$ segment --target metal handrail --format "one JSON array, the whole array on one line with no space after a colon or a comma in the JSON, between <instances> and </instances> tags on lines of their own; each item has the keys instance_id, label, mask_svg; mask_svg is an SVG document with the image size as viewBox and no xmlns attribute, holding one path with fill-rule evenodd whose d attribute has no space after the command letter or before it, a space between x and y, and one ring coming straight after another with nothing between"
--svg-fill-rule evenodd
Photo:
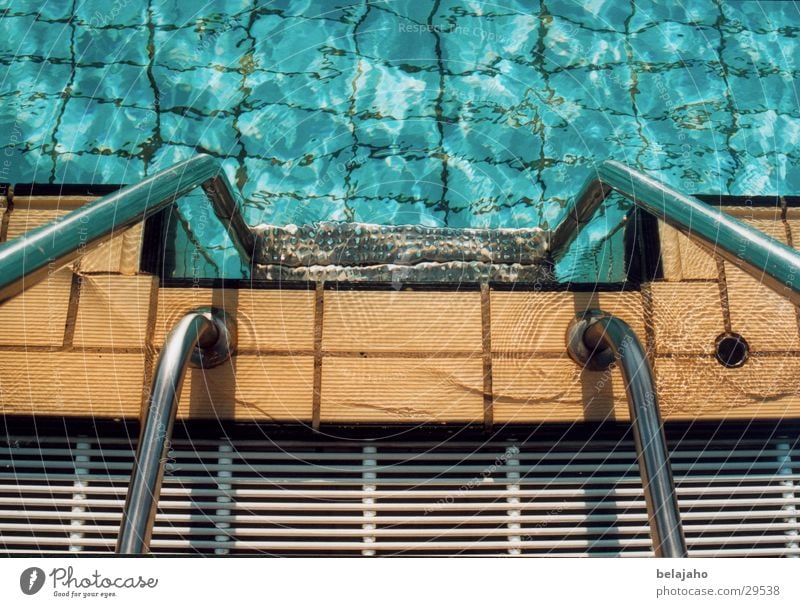
<instances>
[{"instance_id":1,"label":"metal handrail","mask_svg":"<svg viewBox=\"0 0 800 607\"><path fill-rule=\"evenodd\" d=\"M588 223L601 203L613 190L631 200L639 207L649 212L714 253L743 270L795 304L800 306L800 254L793 249L721 211L694 198L680 193L657 180L613 160L601 162L596 172L586 183L562 222L550 234L550 246L556 257L564 253L583 225Z\"/></svg>"},{"instance_id":2,"label":"metal handrail","mask_svg":"<svg viewBox=\"0 0 800 607\"><path fill-rule=\"evenodd\" d=\"M109 239L113 236L173 204L179 198L200 185L211 200L213 211L226 228L243 262L249 266L255 240L240 211L229 183L218 162L208 155L198 155L159 172L141 181L79 208L0 246L0 303L18 294L46 278L49 274L79 257L85 250Z\"/></svg>"},{"instance_id":3,"label":"metal handrail","mask_svg":"<svg viewBox=\"0 0 800 607\"><path fill-rule=\"evenodd\" d=\"M594 370L606 369L618 362L625 384L634 440L645 499L653 550L656 557L679 558L688 555L659 407L652 370L640 341L630 326L619 318L598 310L588 310L573 321L567 333L567 348L570 355L577 363Z\"/></svg>"},{"instance_id":4,"label":"metal handrail","mask_svg":"<svg viewBox=\"0 0 800 607\"><path fill-rule=\"evenodd\" d=\"M183 383L188 365L204 369L219 365L227 360L235 347L236 333L232 320L223 311L209 308L201 308L187 314L177 323L168 336L155 368L148 406L143 419L115 551L119 554L143 554L148 552L162 483Z\"/></svg>"}]
</instances>

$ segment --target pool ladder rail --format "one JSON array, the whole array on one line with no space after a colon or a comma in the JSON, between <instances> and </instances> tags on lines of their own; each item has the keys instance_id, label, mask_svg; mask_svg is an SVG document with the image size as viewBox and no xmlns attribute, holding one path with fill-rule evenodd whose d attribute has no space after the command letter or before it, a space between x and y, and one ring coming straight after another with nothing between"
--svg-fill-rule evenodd
<instances>
[{"instance_id":1,"label":"pool ladder rail","mask_svg":"<svg viewBox=\"0 0 800 607\"><path fill-rule=\"evenodd\" d=\"M0 304L43 280L51 270L69 264L85 251L160 211L173 206L178 198L201 186L244 263L250 266L257 239L242 217L235 195L217 160L201 154L71 212L0 246ZM614 190L712 252L740 268L792 302L800 306L800 254L763 233L690 196L684 195L656 180L613 160L600 163L559 225L546 235L554 258L563 255L582 227L588 223L604 199ZM604 369L617 362L624 379L654 553L657 557L685 557L687 552L651 366L639 338L625 322L600 310L589 310L575 318L567 328L567 351L576 363L592 369ZM148 553L168 448L176 415L181 388L189 363L202 370L225 362L236 348L235 322L222 309L200 308L184 316L171 331L160 354L142 424L116 548L118 554Z\"/></svg>"}]
</instances>

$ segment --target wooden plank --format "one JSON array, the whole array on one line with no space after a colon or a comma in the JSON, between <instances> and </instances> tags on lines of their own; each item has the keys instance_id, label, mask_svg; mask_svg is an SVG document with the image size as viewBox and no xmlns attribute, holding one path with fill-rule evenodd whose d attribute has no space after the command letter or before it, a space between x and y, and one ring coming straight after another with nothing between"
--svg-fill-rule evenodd
<instances>
[{"instance_id":1,"label":"wooden plank","mask_svg":"<svg viewBox=\"0 0 800 607\"><path fill-rule=\"evenodd\" d=\"M73 343L77 347L105 347L122 349L135 348L139 349L144 348L153 289L157 288L158 278L151 276L125 276L106 274L108 275L87 275L82 277Z\"/></svg>"},{"instance_id":2,"label":"wooden plank","mask_svg":"<svg viewBox=\"0 0 800 607\"><path fill-rule=\"evenodd\" d=\"M586 371L568 358L509 357L500 355L493 358L494 416L495 423L554 422L569 422L577 420L591 420L596 421L629 419L624 387L619 371L599 372Z\"/></svg>"},{"instance_id":3,"label":"wooden plank","mask_svg":"<svg viewBox=\"0 0 800 607\"><path fill-rule=\"evenodd\" d=\"M112 238L106 242L97 246L85 249L75 262L75 266L80 273L118 273L121 267L123 251L123 234Z\"/></svg>"},{"instance_id":4,"label":"wooden plank","mask_svg":"<svg viewBox=\"0 0 800 607\"><path fill-rule=\"evenodd\" d=\"M683 280L680 244L680 240L681 236L679 232L661 220L658 224L662 272L664 280L673 281L679 281Z\"/></svg>"},{"instance_id":5,"label":"wooden plank","mask_svg":"<svg viewBox=\"0 0 800 607\"><path fill-rule=\"evenodd\" d=\"M126 269L128 274L133 259L138 259L141 248L141 224L116 236L100 245L86 250L75 263L80 272L119 272L123 261L123 251L126 256ZM82 201L89 202L94 199L83 197L72 197L62 206L61 202L66 198L48 197L33 197L19 205L16 198L13 210L9 213L7 239L16 238L37 227L65 215L76 207L72 205ZM127 245L125 241L127 233L132 233L128 238ZM138 270L138 260L135 266Z\"/></svg>"},{"instance_id":6,"label":"wooden plank","mask_svg":"<svg viewBox=\"0 0 800 607\"><path fill-rule=\"evenodd\" d=\"M143 244L144 230L144 222L141 222L122 234L121 243L120 265L119 272L125 275L133 275L139 272L140 268L141 254Z\"/></svg>"},{"instance_id":7,"label":"wooden plank","mask_svg":"<svg viewBox=\"0 0 800 607\"><path fill-rule=\"evenodd\" d=\"M25 208L19 208L15 205L9 216L7 236L7 240L11 240L20 236L31 230L66 214L67 211L54 209L41 209L29 210Z\"/></svg>"},{"instance_id":8,"label":"wooden plank","mask_svg":"<svg viewBox=\"0 0 800 607\"><path fill-rule=\"evenodd\" d=\"M481 356L469 358L397 358L393 357L369 358L326 357L322 366L321 419L323 424L327 422L396 422L400 423L441 422L483 423L483 366Z\"/></svg>"},{"instance_id":9,"label":"wooden plank","mask_svg":"<svg viewBox=\"0 0 800 607\"><path fill-rule=\"evenodd\" d=\"M726 264L726 277L732 330L742 335L754 351L800 351L800 344L795 307L787 300L774 292L756 279Z\"/></svg>"},{"instance_id":10,"label":"wooden plank","mask_svg":"<svg viewBox=\"0 0 800 607\"><path fill-rule=\"evenodd\" d=\"M800 209L795 209L796 213L793 213L793 218L787 219L786 223L788 226L792 241L792 246L796 249L800 249Z\"/></svg>"},{"instance_id":11,"label":"wooden plank","mask_svg":"<svg viewBox=\"0 0 800 607\"><path fill-rule=\"evenodd\" d=\"M518 292L492 291L491 296L491 332L492 348L494 352L544 352L557 354L565 352L565 336L568 325L577 313L593 308L598 308L618 316L630 324L637 334L644 336L644 316L641 294L637 292Z\"/></svg>"},{"instance_id":12,"label":"wooden plank","mask_svg":"<svg viewBox=\"0 0 800 607\"><path fill-rule=\"evenodd\" d=\"M714 358L656 358L657 389L663 414L666 419L744 419L767 418L780 419L800 417L800 385L797 380L800 375L800 358L793 356L760 356L756 355L751 356L742 368L728 369L719 364Z\"/></svg>"},{"instance_id":13,"label":"wooden plank","mask_svg":"<svg viewBox=\"0 0 800 607\"><path fill-rule=\"evenodd\" d=\"M47 351L0 351L0 413L6 414L43 415L76 415L92 417L138 417L141 402L144 367L144 356L139 353L103 353L79 351L71 352Z\"/></svg>"},{"instance_id":14,"label":"wooden plank","mask_svg":"<svg viewBox=\"0 0 800 607\"><path fill-rule=\"evenodd\" d=\"M678 235L682 267L682 280L715 280L719 278L719 273L716 259L710 252L687 237L681 234Z\"/></svg>"},{"instance_id":15,"label":"wooden plank","mask_svg":"<svg viewBox=\"0 0 800 607\"><path fill-rule=\"evenodd\" d=\"M716 337L725 331L725 325L718 283L686 282L681 283L665 282L655 282L651 284L653 313L653 326L657 354L682 353L704 354L714 353Z\"/></svg>"},{"instance_id":16,"label":"wooden plank","mask_svg":"<svg viewBox=\"0 0 800 607\"><path fill-rule=\"evenodd\" d=\"M783 351L800 349L800 342L795 307L788 301L765 286L759 281L725 261L725 271L732 330L742 335L754 351ZM747 220L747 223L786 244L786 231L783 222L764 219Z\"/></svg>"},{"instance_id":17,"label":"wooden plank","mask_svg":"<svg viewBox=\"0 0 800 607\"><path fill-rule=\"evenodd\" d=\"M160 288L159 293L154 342L156 346L162 346L166 335L184 314L198 307L212 305L235 313L238 333L239 351L254 352L286 351L295 352L313 352L314 324L314 291L309 290L201 289L184 289Z\"/></svg>"},{"instance_id":18,"label":"wooden plank","mask_svg":"<svg viewBox=\"0 0 800 607\"><path fill-rule=\"evenodd\" d=\"M71 290L72 272L68 267L51 273L45 280L10 300L0 306L0 345L35 346L62 346Z\"/></svg>"},{"instance_id":19,"label":"wooden plank","mask_svg":"<svg viewBox=\"0 0 800 607\"><path fill-rule=\"evenodd\" d=\"M668 281L697 280L718 280L718 272L717 263L714 255L703 247L663 222L659 222L659 236L661 244L661 254L662 268L664 279ZM777 224L781 230L781 207L759 207L732 206L720 207L722 211L748 223Z\"/></svg>"},{"instance_id":20,"label":"wooden plank","mask_svg":"<svg viewBox=\"0 0 800 607\"><path fill-rule=\"evenodd\" d=\"M178 415L182 418L228 419L290 422L295 421L310 422L312 414L313 356L298 356L240 355L234 357L230 362L204 372L190 368L187 374L180 401Z\"/></svg>"},{"instance_id":21,"label":"wooden plank","mask_svg":"<svg viewBox=\"0 0 800 607\"><path fill-rule=\"evenodd\" d=\"M62 212L67 212L78 208L98 199L98 197L94 196L56 195L14 195L14 207L18 209L33 210L56 210Z\"/></svg>"},{"instance_id":22,"label":"wooden plank","mask_svg":"<svg viewBox=\"0 0 800 607\"><path fill-rule=\"evenodd\" d=\"M350 352L454 352L479 353L482 347L480 292L348 291L326 291L324 297L324 315L322 345L323 351Z\"/></svg>"}]
</instances>

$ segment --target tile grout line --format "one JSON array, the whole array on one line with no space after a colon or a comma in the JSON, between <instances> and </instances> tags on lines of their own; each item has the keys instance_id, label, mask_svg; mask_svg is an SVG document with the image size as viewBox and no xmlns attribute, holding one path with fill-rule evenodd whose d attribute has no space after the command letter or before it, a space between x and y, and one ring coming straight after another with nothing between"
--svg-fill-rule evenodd
<instances>
[{"instance_id":1,"label":"tile grout line","mask_svg":"<svg viewBox=\"0 0 800 607\"><path fill-rule=\"evenodd\" d=\"M655 364L657 343L656 338L653 293L652 288L650 283L643 283L641 286L641 293L643 316L645 332L645 338L646 356L654 372L655 372Z\"/></svg>"},{"instance_id":2,"label":"tile grout line","mask_svg":"<svg viewBox=\"0 0 800 607\"><path fill-rule=\"evenodd\" d=\"M480 290L481 296L482 347L483 375L483 420L486 430L491 429L494 421L493 400L492 350L491 341L491 303L490 290L488 284L483 283Z\"/></svg>"},{"instance_id":3,"label":"tile grout line","mask_svg":"<svg viewBox=\"0 0 800 607\"><path fill-rule=\"evenodd\" d=\"M62 347L67 350L73 349L74 338L80 302L80 296L83 285L83 276L73 269L71 276L71 283L63 336Z\"/></svg>"},{"instance_id":4,"label":"tile grout line","mask_svg":"<svg viewBox=\"0 0 800 607\"><path fill-rule=\"evenodd\" d=\"M319 430L321 416L321 393L322 371L322 338L324 307L324 282L319 282L316 287L315 294L314 337L314 358L313 381L312 406L312 430Z\"/></svg>"},{"instance_id":5,"label":"tile grout line","mask_svg":"<svg viewBox=\"0 0 800 607\"><path fill-rule=\"evenodd\" d=\"M719 287L720 303L722 307L722 311L725 331L729 333L732 332L732 324L729 299L728 294L728 288L724 262L720 257L715 256L715 260L717 268Z\"/></svg>"}]
</instances>

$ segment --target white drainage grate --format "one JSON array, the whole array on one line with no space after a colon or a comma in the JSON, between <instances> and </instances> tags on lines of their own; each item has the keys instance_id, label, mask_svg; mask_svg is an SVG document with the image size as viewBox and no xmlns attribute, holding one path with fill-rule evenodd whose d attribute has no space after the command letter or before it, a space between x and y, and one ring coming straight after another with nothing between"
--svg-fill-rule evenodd
<instances>
[{"instance_id":1,"label":"white drainage grate","mask_svg":"<svg viewBox=\"0 0 800 607\"><path fill-rule=\"evenodd\" d=\"M171 460L165 480L152 545L153 552L225 554L254 553L289 555L489 554L536 555L649 555L650 545L645 509L632 443L626 440L530 440L364 441L213 439L176 438L172 443ZM120 435L59 437L55 431L48 436L10 435L0 446L0 551L14 553L39 552L106 552L113 551L132 458L130 442ZM800 456L796 438L745 438L683 439L673 447L672 460L690 553L696 556L799 556Z\"/></svg>"}]
</instances>

